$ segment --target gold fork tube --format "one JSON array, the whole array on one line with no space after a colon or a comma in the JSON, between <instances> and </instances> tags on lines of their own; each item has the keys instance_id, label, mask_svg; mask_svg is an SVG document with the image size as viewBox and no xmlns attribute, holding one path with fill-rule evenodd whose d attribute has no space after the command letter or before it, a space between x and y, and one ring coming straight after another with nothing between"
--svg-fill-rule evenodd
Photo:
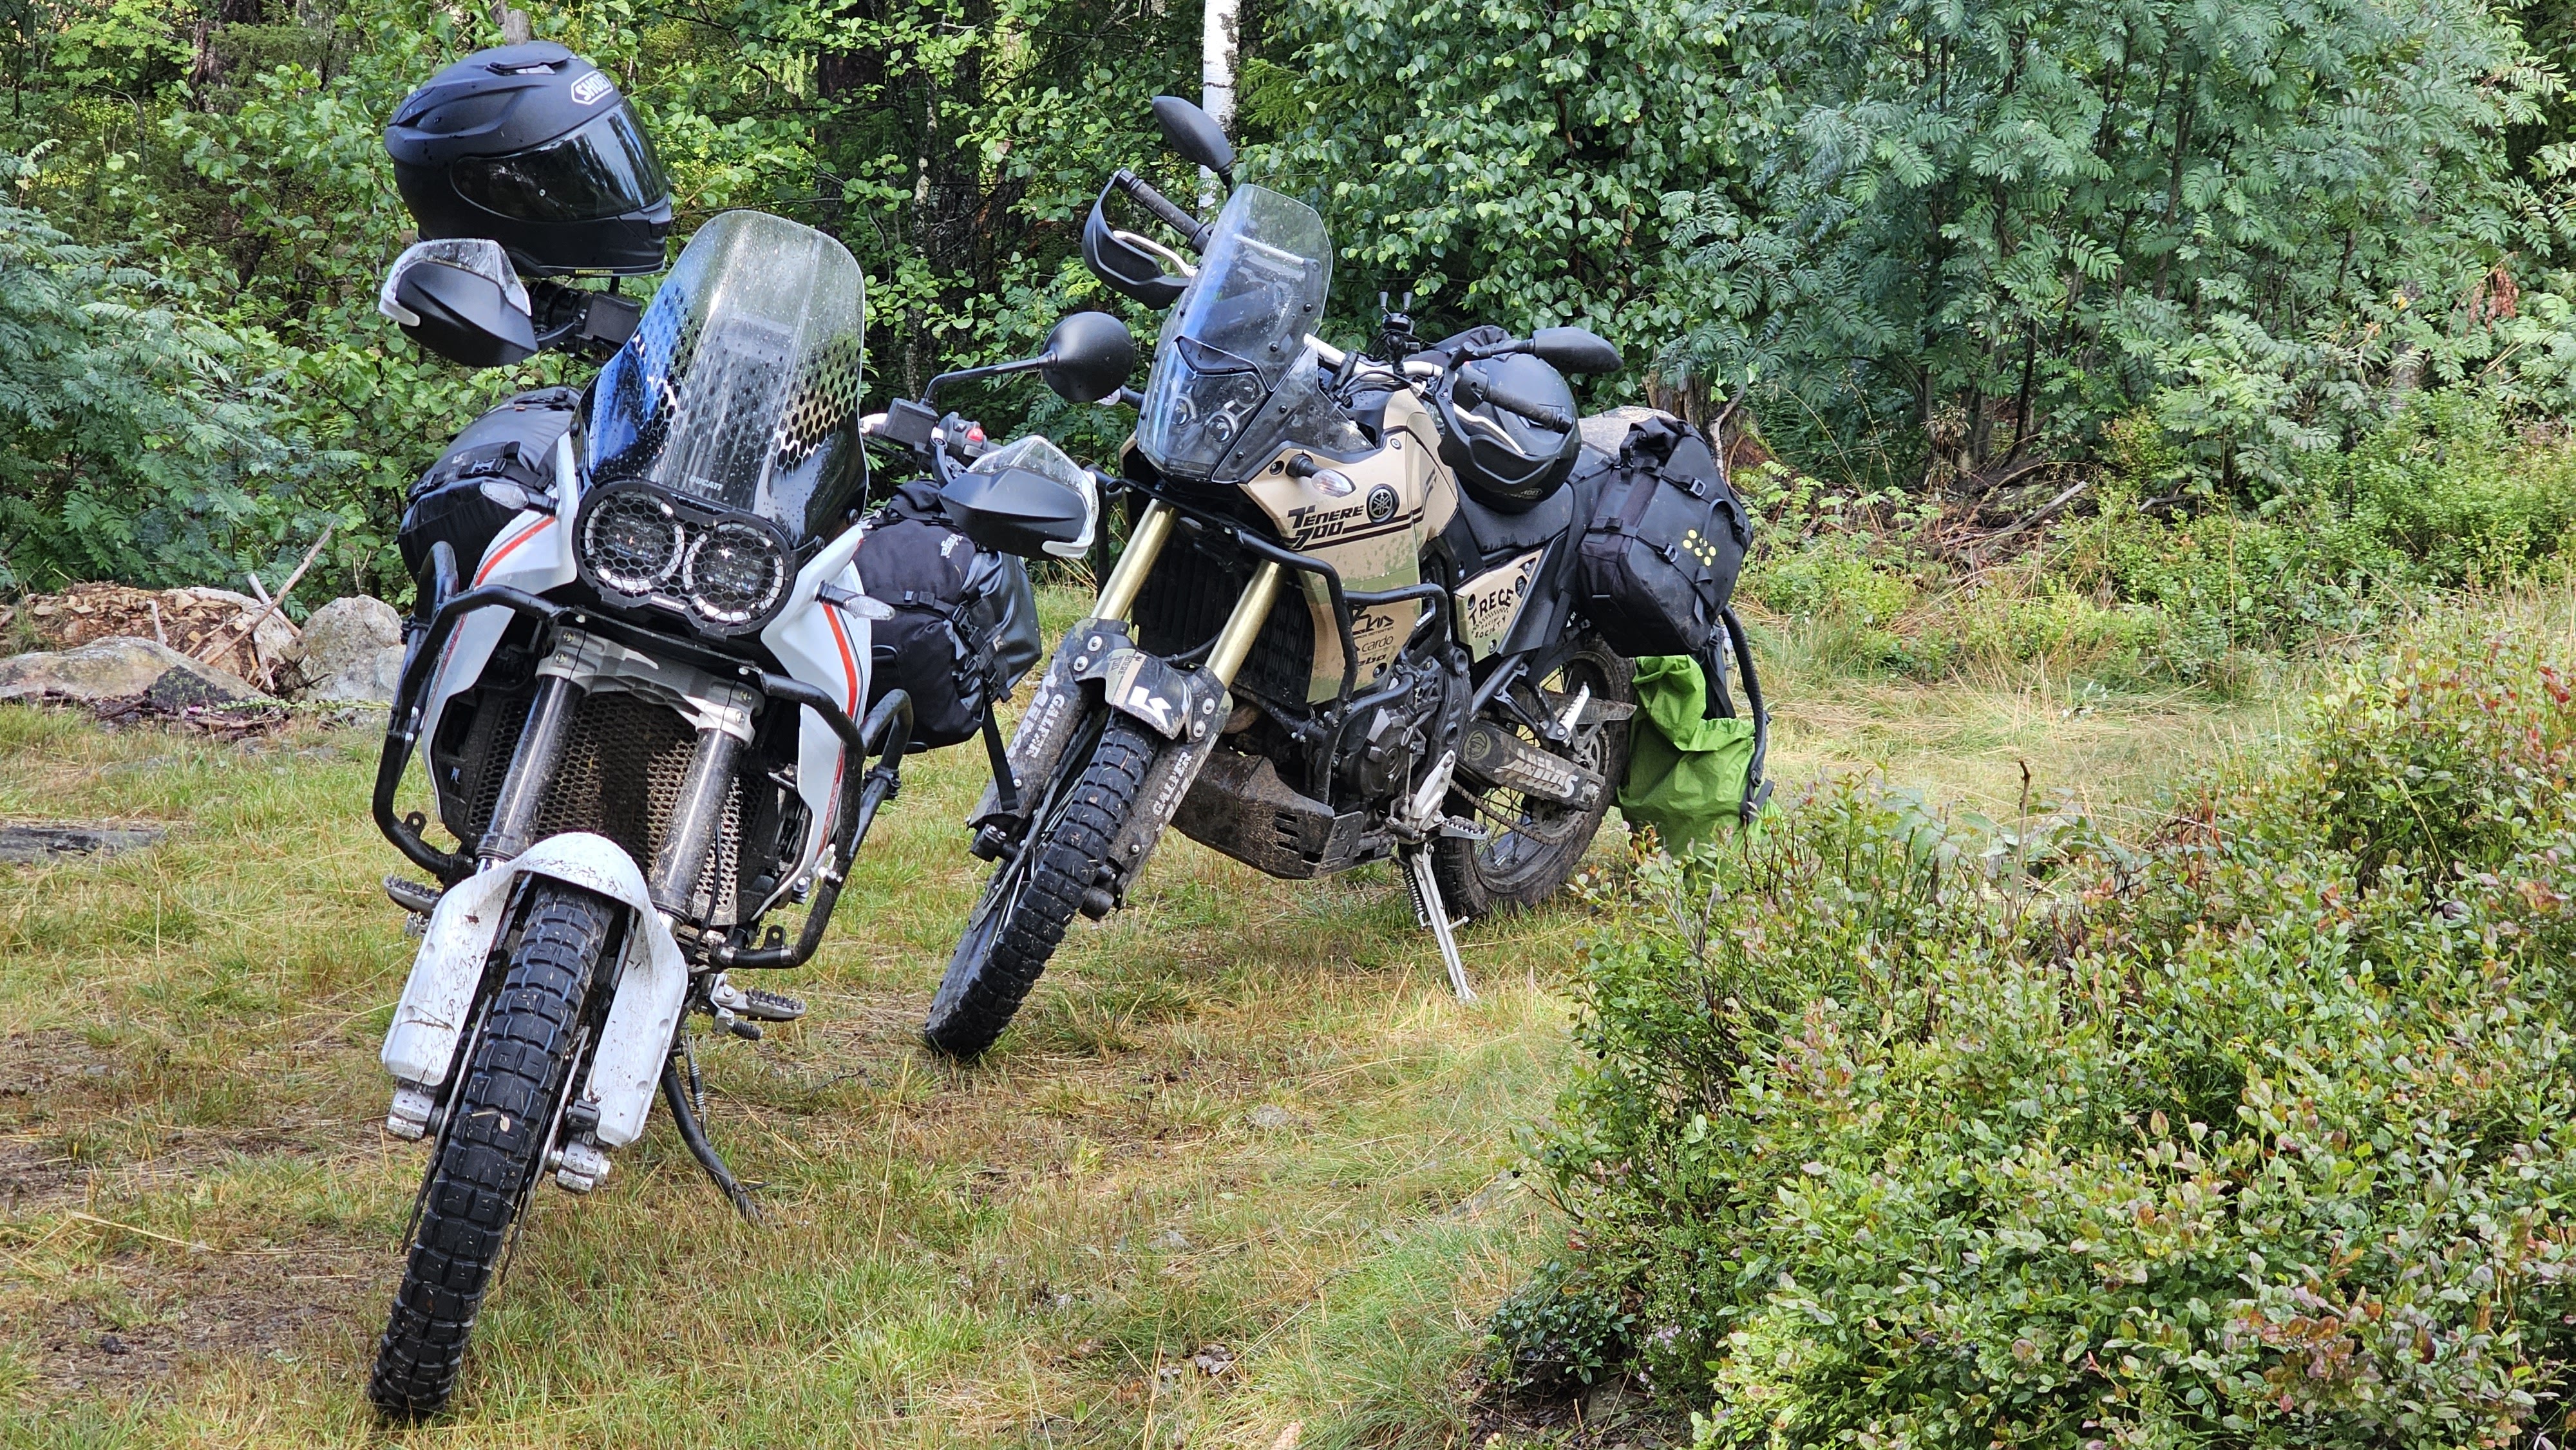
<instances>
[{"instance_id":1,"label":"gold fork tube","mask_svg":"<svg viewBox=\"0 0 2576 1450\"><path fill-rule=\"evenodd\" d=\"M1125 620L1146 578L1171 534L1174 516L1171 508L1159 501L1150 501L1141 513L1127 543L1102 588L1092 617L1104 620Z\"/></svg>"},{"instance_id":2,"label":"gold fork tube","mask_svg":"<svg viewBox=\"0 0 2576 1450\"><path fill-rule=\"evenodd\" d=\"M1206 669L1221 685L1229 687L1250 651L1270 613L1286 570L1278 562L1266 561L1258 566L1242 596L1215 642Z\"/></svg>"}]
</instances>

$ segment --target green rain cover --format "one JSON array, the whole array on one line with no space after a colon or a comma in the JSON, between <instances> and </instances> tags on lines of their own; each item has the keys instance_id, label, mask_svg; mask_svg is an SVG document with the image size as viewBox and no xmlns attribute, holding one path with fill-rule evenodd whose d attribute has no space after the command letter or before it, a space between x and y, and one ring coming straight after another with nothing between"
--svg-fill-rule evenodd
<instances>
[{"instance_id":1,"label":"green rain cover","mask_svg":"<svg viewBox=\"0 0 2576 1450\"><path fill-rule=\"evenodd\" d=\"M1755 742L1750 718L1705 718L1705 679L1699 662L1687 656L1662 656L1637 659L1634 680L1640 713L1617 803L1632 825L1653 825L1667 849L1677 850L1738 825Z\"/></svg>"}]
</instances>

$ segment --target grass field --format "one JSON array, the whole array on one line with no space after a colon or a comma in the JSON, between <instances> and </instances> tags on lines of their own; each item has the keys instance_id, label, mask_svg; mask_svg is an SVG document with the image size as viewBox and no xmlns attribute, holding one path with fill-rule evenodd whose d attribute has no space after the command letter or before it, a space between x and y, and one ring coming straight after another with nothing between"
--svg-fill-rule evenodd
<instances>
[{"instance_id":1,"label":"grass field","mask_svg":"<svg viewBox=\"0 0 2576 1450\"><path fill-rule=\"evenodd\" d=\"M398 862L365 819L374 732L306 724L242 746L0 708L0 818L166 821L170 839L132 856L0 873L0 1442L15 1445L1450 1445L1521 1436L1481 1400L1473 1361L1485 1313L1565 1232L1512 1178L1520 1127L1548 1113L1565 1057L1563 974L1587 927L1575 907L1469 929L1461 944L1484 998L1457 1004L1394 879L1376 867L1320 884L1277 883L1173 837L1147 872L1134 909L1074 935L1000 1050L964 1072L923 1052L913 1034L981 875L956 825L983 778L971 747L917 761L869 845L823 957L781 984L812 1001L810 1017L760 1043L707 1044L712 1133L770 1210L766 1226L737 1223L661 1117L587 1202L542 1186L505 1277L488 1302L452 1420L393 1434L376 1427L360 1395L426 1151L379 1135L387 1087L374 1058L412 947L376 882ZM1865 766L1997 815L2063 795L2110 813L2140 807L2172 775L2279 729L2286 689L2250 703L2118 696L2041 681L1930 688L1794 677L1773 681L1779 779Z\"/></svg>"}]
</instances>

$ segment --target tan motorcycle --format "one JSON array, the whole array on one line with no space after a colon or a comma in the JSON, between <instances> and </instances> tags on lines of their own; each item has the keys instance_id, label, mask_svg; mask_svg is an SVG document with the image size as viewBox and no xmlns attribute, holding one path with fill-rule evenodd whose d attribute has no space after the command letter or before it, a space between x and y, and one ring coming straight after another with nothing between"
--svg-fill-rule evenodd
<instances>
[{"instance_id":1,"label":"tan motorcycle","mask_svg":"<svg viewBox=\"0 0 2576 1450\"><path fill-rule=\"evenodd\" d=\"M959 1057L980 1054L1001 1034L1078 914L1099 919L1122 905L1166 826L1274 876L1304 880L1395 857L1460 997L1472 997L1451 921L1544 901L1565 883L1598 831L1626 764L1632 666L1591 632L1573 587L1574 547L1592 507L1573 466L1584 444L1615 451L1623 416L1578 420L1562 373L1615 371L1618 350L1587 331L1555 327L1523 340L1488 327L1426 348L1391 314L1370 358L1314 338L1326 302L1332 245L1320 216L1290 196L1231 181L1232 150L1197 108L1163 97L1155 107L1178 151L1223 176L1232 195L1215 222L1203 223L1123 169L1104 189L1084 231L1085 258L1106 282L1168 312L1118 480L1130 515L1128 539L1091 610L1059 647L969 825L977 854L998 864L954 954L925 1026L930 1044ZM1122 192L1187 239L1179 250L1109 224L1107 207Z\"/></svg>"}]
</instances>

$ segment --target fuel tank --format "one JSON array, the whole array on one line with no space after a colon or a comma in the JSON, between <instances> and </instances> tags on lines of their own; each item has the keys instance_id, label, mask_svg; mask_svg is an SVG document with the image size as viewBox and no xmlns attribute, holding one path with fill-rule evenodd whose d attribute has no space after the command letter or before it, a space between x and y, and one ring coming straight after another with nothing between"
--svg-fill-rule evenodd
<instances>
[{"instance_id":1,"label":"fuel tank","mask_svg":"<svg viewBox=\"0 0 2576 1450\"><path fill-rule=\"evenodd\" d=\"M1399 391L1389 400L1384 417L1384 446L1364 460L1344 463L1294 447L1286 448L1244 486L1244 492L1269 520L1280 543L1331 564L1339 573L1346 591L1382 591L1420 582L1420 559L1429 538L1446 525L1456 506L1455 483L1438 457L1434 419L1409 392ZM1410 601L1354 611L1353 638L1358 658L1356 687L1364 688L1395 658L1427 604ZM1329 700L1339 691L1343 659L1328 592L1316 575L1298 575L1313 625L1314 653L1307 690L1309 702Z\"/></svg>"}]
</instances>

